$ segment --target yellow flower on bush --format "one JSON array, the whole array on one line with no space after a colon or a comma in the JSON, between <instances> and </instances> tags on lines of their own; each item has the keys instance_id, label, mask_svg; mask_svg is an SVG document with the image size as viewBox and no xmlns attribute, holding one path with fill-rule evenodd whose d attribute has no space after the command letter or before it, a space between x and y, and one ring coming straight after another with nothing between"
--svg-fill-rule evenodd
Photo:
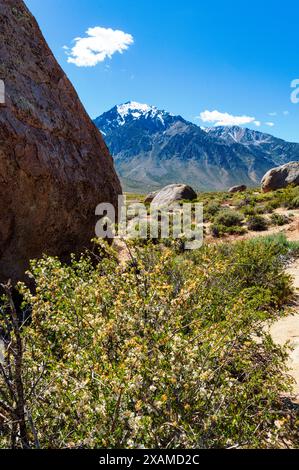
<instances>
[{"instance_id":1,"label":"yellow flower on bush","mask_svg":"<svg viewBox=\"0 0 299 470\"><path fill-rule=\"evenodd\" d=\"M140 411L142 408L143 402L140 400L138 400L135 405L135 407L136 411Z\"/></svg>"}]
</instances>

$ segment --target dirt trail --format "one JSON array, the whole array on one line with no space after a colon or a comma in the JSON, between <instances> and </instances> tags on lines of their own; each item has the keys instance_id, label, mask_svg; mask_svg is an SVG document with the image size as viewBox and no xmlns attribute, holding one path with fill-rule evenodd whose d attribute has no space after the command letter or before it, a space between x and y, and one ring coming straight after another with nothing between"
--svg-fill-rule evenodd
<instances>
[{"instance_id":1,"label":"dirt trail","mask_svg":"<svg viewBox=\"0 0 299 470\"><path fill-rule=\"evenodd\" d=\"M294 287L297 289L298 303L294 310L294 314L279 320L271 327L270 331L274 341L278 344L282 345L289 341L294 350L290 354L289 362L290 372L296 381L294 388L295 401L299 404L299 260L296 260L287 271L294 278Z\"/></svg>"}]
</instances>

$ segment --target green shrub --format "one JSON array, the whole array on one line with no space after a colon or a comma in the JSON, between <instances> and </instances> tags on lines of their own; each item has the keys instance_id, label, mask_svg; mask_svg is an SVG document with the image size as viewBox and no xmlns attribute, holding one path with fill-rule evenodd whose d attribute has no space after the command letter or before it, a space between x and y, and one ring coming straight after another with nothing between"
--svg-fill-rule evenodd
<instances>
[{"instance_id":1,"label":"green shrub","mask_svg":"<svg viewBox=\"0 0 299 470\"><path fill-rule=\"evenodd\" d=\"M219 203L214 201L210 201L204 208L204 216L207 216L208 219L212 218L220 211L221 207Z\"/></svg>"},{"instance_id":2,"label":"green shrub","mask_svg":"<svg viewBox=\"0 0 299 470\"><path fill-rule=\"evenodd\" d=\"M289 223L289 217L286 216L286 215L274 213L274 214L271 215L271 223L274 225L278 226L282 226Z\"/></svg>"},{"instance_id":3,"label":"green shrub","mask_svg":"<svg viewBox=\"0 0 299 470\"><path fill-rule=\"evenodd\" d=\"M291 201L288 206L289 209L295 209L299 208L299 196L295 196L297 197L294 197Z\"/></svg>"},{"instance_id":4,"label":"green shrub","mask_svg":"<svg viewBox=\"0 0 299 470\"><path fill-rule=\"evenodd\" d=\"M292 205L295 203L296 205L296 200L299 196L299 187L293 186L291 185L284 189L275 192L274 195L274 199L278 202L280 207L292 208L296 208Z\"/></svg>"},{"instance_id":5,"label":"green shrub","mask_svg":"<svg viewBox=\"0 0 299 470\"><path fill-rule=\"evenodd\" d=\"M226 227L224 225L213 223L215 224L212 224L210 229L211 233L214 238L219 238L225 235L226 231Z\"/></svg>"},{"instance_id":6,"label":"green shrub","mask_svg":"<svg viewBox=\"0 0 299 470\"><path fill-rule=\"evenodd\" d=\"M240 193L239 195L232 199L231 204L237 208L238 209L240 209L251 204L251 198L242 196Z\"/></svg>"},{"instance_id":7,"label":"green shrub","mask_svg":"<svg viewBox=\"0 0 299 470\"><path fill-rule=\"evenodd\" d=\"M242 225L243 217L239 212L229 209L224 209L216 216L215 221L215 223L218 224L222 225L226 227L238 226Z\"/></svg>"},{"instance_id":8,"label":"green shrub","mask_svg":"<svg viewBox=\"0 0 299 470\"><path fill-rule=\"evenodd\" d=\"M241 211L244 216L251 216L256 214L256 208L252 205L249 205L242 207Z\"/></svg>"},{"instance_id":9,"label":"green shrub","mask_svg":"<svg viewBox=\"0 0 299 470\"><path fill-rule=\"evenodd\" d=\"M231 227L227 227L226 229L226 233L232 235L243 235L247 232L247 228L242 226L233 226Z\"/></svg>"},{"instance_id":10,"label":"green shrub","mask_svg":"<svg viewBox=\"0 0 299 470\"><path fill-rule=\"evenodd\" d=\"M267 249L271 250L272 254L277 255L282 255L291 258L298 256L299 250L299 241L289 241L283 233L277 233L279 234L274 234L261 237L256 237L251 239L247 241L248 246L255 245L261 246L261 244Z\"/></svg>"},{"instance_id":11,"label":"green shrub","mask_svg":"<svg viewBox=\"0 0 299 470\"><path fill-rule=\"evenodd\" d=\"M276 200L268 202L265 205L266 211L267 213L271 213L280 206L279 201L274 201Z\"/></svg>"},{"instance_id":12,"label":"green shrub","mask_svg":"<svg viewBox=\"0 0 299 470\"><path fill-rule=\"evenodd\" d=\"M211 232L212 236L216 238L220 238L226 235L244 235L247 231L248 230L244 227L240 226L233 226L227 227L221 224L219 224L214 223L211 227Z\"/></svg>"},{"instance_id":13,"label":"green shrub","mask_svg":"<svg viewBox=\"0 0 299 470\"><path fill-rule=\"evenodd\" d=\"M260 215L263 214L267 213L269 212L269 208L265 205L257 205L256 208L256 214Z\"/></svg>"},{"instance_id":14,"label":"green shrub","mask_svg":"<svg viewBox=\"0 0 299 470\"><path fill-rule=\"evenodd\" d=\"M264 216L258 215L253 215L255 216L250 216L247 221L247 225L249 230L254 231L264 231L268 229L268 225L267 221Z\"/></svg>"}]
</instances>

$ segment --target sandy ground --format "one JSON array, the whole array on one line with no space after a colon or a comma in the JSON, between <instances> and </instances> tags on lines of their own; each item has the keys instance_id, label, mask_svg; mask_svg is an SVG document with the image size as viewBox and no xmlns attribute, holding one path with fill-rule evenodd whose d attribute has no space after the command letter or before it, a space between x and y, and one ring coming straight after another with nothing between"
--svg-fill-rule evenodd
<instances>
[{"instance_id":1,"label":"sandy ground","mask_svg":"<svg viewBox=\"0 0 299 470\"><path fill-rule=\"evenodd\" d=\"M279 320L271 327L270 331L273 339L277 344L282 345L288 341L293 349L290 355L289 361L290 373L296 381L294 385L294 401L299 404L299 260L296 260L288 270L288 273L292 275L297 293L298 300L297 304L294 308L294 314ZM298 238L299 240L299 233L297 233Z\"/></svg>"}]
</instances>

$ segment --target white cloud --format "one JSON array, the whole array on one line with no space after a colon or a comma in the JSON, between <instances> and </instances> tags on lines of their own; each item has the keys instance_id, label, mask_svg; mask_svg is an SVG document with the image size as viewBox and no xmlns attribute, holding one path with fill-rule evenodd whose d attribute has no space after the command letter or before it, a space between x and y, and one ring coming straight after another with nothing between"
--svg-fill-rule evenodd
<instances>
[{"instance_id":1,"label":"white cloud","mask_svg":"<svg viewBox=\"0 0 299 470\"><path fill-rule=\"evenodd\" d=\"M90 28L86 31L87 37L82 38L78 37L74 39L75 44L72 48L64 47L68 56L67 63L72 63L79 67L92 67L103 61L107 58L111 58L116 52L122 53L126 50L134 43L134 39L132 35L119 30L114 30L110 28L94 27L95 28Z\"/></svg>"},{"instance_id":2,"label":"white cloud","mask_svg":"<svg viewBox=\"0 0 299 470\"><path fill-rule=\"evenodd\" d=\"M268 113L269 116L273 117L277 116L277 112L272 112Z\"/></svg>"},{"instance_id":3,"label":"white cloud","mask_svg":"<svg viewBox=\"0 0 299 470\"><path fill-rule=\"evenodd\" d=\"M254 124L258 127L262 126L261 125L261 121L254 121Z\"/></svg>"},{"instance_id":4,"label":"white cloud","mask_svg":"<svg viewBox=\"0 0 299 470\"><path fill-rule=\"evenodd\" d=\"M270 127L274 127L276 125L272 122L265 122L265 125Z\"/></svg>"},{"instance_id":5,"label":"white cloud","mask_svg":"<svg viewBox=\"0 0 299 470\"><path fill-rule=\"evenodd\" d=\"M255 124L260 121L256 121L255 117L245 116L247 115L239 116L234 116L227 113L222 113L216 110L212 111L205 110L207 111L201 112L199 118L204 122L212 123L216 126L236 126L249 124L255 122Z\"/></svg>"},{"instance_id":6,"label":"white cloud","mask_svg":"<svg viewBox=\"0 0 299 470\"><path fill-rule=\"evenodd\" d=\"M288 115L290 114L289 111L283 111L283 115L287 116Z\"/></svg>"}]
</instances>

